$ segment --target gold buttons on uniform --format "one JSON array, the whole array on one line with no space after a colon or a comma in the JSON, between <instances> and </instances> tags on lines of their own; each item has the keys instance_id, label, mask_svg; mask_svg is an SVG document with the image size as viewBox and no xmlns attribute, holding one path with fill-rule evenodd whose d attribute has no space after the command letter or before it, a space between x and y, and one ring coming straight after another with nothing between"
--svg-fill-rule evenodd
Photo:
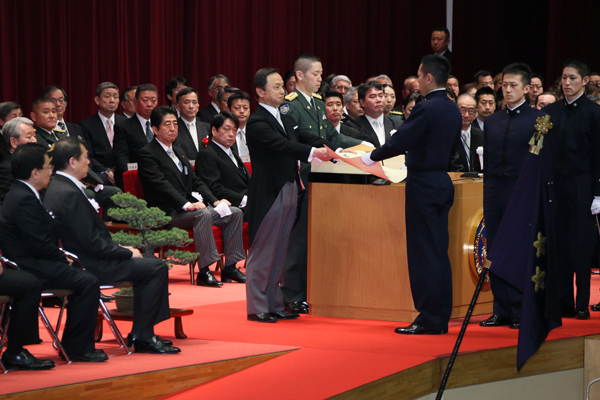
<instances>
[{"instance_id":1,"label":"gold buttons on uniform","mask_svg":"<svg viewBox=\"0 0 600 400\"><path fill-rule=\"evenodd\" d=\"M311 129L313 127L309 125L309 129Z\"/></svg>"},{"instance_id":2,"label":"gold buttons on uniform","mask_svg":"<svg viewBox=\"0 0 600 400\"><path fill-rule=\"evenodd\" d=\"M306 106L308 107L306 108L310 110L310 106Z\"/></svg>"}]
</instances>

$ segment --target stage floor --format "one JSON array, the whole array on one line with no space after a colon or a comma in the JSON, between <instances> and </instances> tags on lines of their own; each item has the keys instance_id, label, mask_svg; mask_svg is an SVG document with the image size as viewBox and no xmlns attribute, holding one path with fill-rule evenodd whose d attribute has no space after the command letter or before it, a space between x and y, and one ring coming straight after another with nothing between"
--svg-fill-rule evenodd
<instances>
[{"instance_id":1,"label":"stage floor","mask_svg":"<svg viewBox=\"0 0 600 400\"><path fill-rule=\"evenodd\" d=\"M177 368L246 360L243 364L195 383L170 383L165 380L160 391L135 396L141 398L156 398L161 393L172 399L238 399L243 398L278 399L322 399L341 394L404 371L411 371L419 377L419 369L433 361L442 360L451 353L463 319L452 320L448 335L405 337L392 332L400 323L394 322L303 316L294 321L280 321L275 324L260 324L246 320L244 284L225 284L223 288L191 287L185 267L175 267L170 273L171 308L193 308L194 314L182 319L187 339L173 339L173 321L167 321L157 326L156 333L173 340L183 351L177 355L126 354L117 344L105 325L103 341L96 346L105 350L110 358L108 362L99 364L73 363L69 365L60 360L51 346L45 330L40 330L45 343L28 347L35 356L53 358L58 365L54 370L40 372L12 371L0 377L0 395L13 394L8 398L55 398L54 393L64 392L75 384L89 383L81 387L95 386L100 398L102 391L98 388L115 377L126 376L131 380L154 371L168 370L177 375ZM516 345L518 332L507 328L481 328L476 324L487 316L474 316L460 348L462 354L512 348ZM579 342L559 340L600 334L600 313L593 313L589 321L563 320L563 326L550 334L548 341L577 347ZM600 276L593 275L592 303L600 302ZM125 336L129 331L132 323L119 321L118 325ZM506 355L509 370L517 364L510 351ZM537 373L526 365L521 375ZM94 392L88 392L79 398L92 398ZM111 398L132 398L124 391L122 395ZM52 387L57 388L52 392L39 392ZM49 318L55 321L54 312L49 312ZM551 348L553 343L541 346ZM452 387L453 375L448 383Z\"/></svg>"}]
</instances>

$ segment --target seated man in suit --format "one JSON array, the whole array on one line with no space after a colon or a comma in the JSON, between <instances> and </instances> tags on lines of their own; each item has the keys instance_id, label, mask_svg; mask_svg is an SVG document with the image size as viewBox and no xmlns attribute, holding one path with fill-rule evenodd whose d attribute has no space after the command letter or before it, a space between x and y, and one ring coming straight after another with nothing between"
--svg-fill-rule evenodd
<instances>
[{"instance_id":1,"label":"seated man in suit","mask_svg":"<svg viewBox=\"0 0 600 400\"><path fill-rule=\"evenodd\" d=\"M9 121L14 118L23 116L22 110L19 104L9 101L0 103L0 134L2 134L2 130L4 125ZM5 141L0 138L0 160L8 155L8 149L6 148Z\"/></svg>"},{"instance_id":2,"label":"seated man in suit","mask_svg":"<svg viewBox=\"0 0 600 400\"><path fill-rule=\"evenodd\" d=\"M159 339L154 333L154 324L170 319L168 293L168 267L164 262L151 256L145 259L137 249L120 245L113 241L105 224L83 192L83 185L78 181L86 176L89 165L87 150L77 138L65 138L55 144L52 154L52 164L57 171L45 194L44 205L52 213L59 225L58 232L65 249L77 255L85 269L96 277L100 284L106 284L117 281L133 281L134 300L133 327L128 337L129 343L133 343L134 351L140 353L174 354L181 350L170 346L172 342ZM97 303L93 313L94 327L97 313ZM98 292L94 300L98 301Z\"/></svg>"},{"instance_id":3,"label":"seated man in suit","mask_svg":"<svg viewBox=\"0 0 600 400\"><path fill-rule=\"evenodd\" d=\"M461 141L460 145L457 145L457 153L452 157L449 170L455 172L482 172L482 168L479 156L477 150L480 146L483 150L483 131L477 128L472 125L473 121L477 115L475 99L470 95L466 93L458 97L457 104L462 116Z\"/></svg>"},{"instance_id":4,"label":"seated man in suit","mask_svg":"<svg viewBox=\"0 0 600 400\"><path fill-rule=\"evenodd\" d=\"M105 184L110 184L115 185L115 176L114 171L115 163L113 155L113 149L115 125L128 121L126 117L116 114L119 103L119 92L118 88L114 83L108 82L102 82L96 89L96 93L94 100L98 107L98 112L90 117L80 122L82 130L83 136L86 142L90 157L92 157L98 162L99 168L92 167L100 176L103 180Z\"/></svg>"},{"instance_id":5,"label":"seated man in suit","mask_svg":"<svg viewBox=\"0 0 600 400\"><path fill-rule=\"evenodd\" d=\"M355 129L360 130L360 126L356 123L356 119L365 114L358 98L357 87L352 86L348 89L344 95L344 113L342 117L342 122L347 124Z\"/></svg>"},{"instance_id":6,"label":"seated man in suit","mask_svg":"<svg viewBox=\"0 0 600 400\"><path fill-rule=\"evenodd\" d=\"M185 229L193 229L196 250L199 254L198 263L200 269L198 273L197 284L202 286L219 287L223 284L216 280L208 267L220 259L216 246L212 229L212 224L223 228L224 250L227 264L222 271L221 278L224 283L233 280L241 283L245 281L245 277L236 267L236 263L245 258L242 237L243 214L239 208L233 206L225 199L218 200L195 173L188 159L182 149L173 145L178 133L177 117L172 107L160 106L152 112L151 121L155 139L140 151L138 172L144 188L145 199L150 207L158 207L172 218L170 225ZM226 216L227 210L232 212ZM225 210L221 214L217 211Z\"/></svg>"},{"instance_id":7,"label":"seated man in suit","mask_svg":"<svg viewBox=\"0 0 600 400\"><path fill-rule=\"evenodd\" d=\"M201 121L197 116L199 107L199 97L197 92L194 88L186 87L178 92L176 99L179 111L178 130L177 138L174 145L183 149L189 160L195 160L199 149L204 146L202 144L203 139L209 135L210 129L210 124Z\"/></svg>"},{"instance_id":8,"label":"seated man in suit","mask_svg":"<svg viewBox=\"0 0 600 400\"><path fill-rule=\"evenodd\" d=\"M34 127L37 143L45 146L49 150L54 142L55 143L60 139L66 137L65 134L55 130L57 122L57 114L56 107L51 99L40 97L35 100L32 105L32 110L30 114L31 120L35 123Z\"/></svg>"},{"instance_id":9,"label":"seated man in suit","mask_svg":"<svg viewBox=\"0 0 600 400\"><path fill-rule=\"evenodd\" d=\"M364 111L364 115L359 117L355 120L362 130L364 135L368 137L368 141L378 148L388 141L404 121L394 118L394 119L384 116L384 109L385 97L382 85L376 81L371 82L360 85L357 90L360 104Z\"/></svg>"},{"instance_id":10,"label":"seated man in suit","mask_svg":"<svg viewBox=\"0 0 600 400\"><path fill-rule=\"evenodd\" d=\"M324 97L326 113L328 118L334 126L338 133L354 138L363 140L367 140L367 137L361 137L361 132L350 125L343 122L342 120L343 106L343 95L337 91L330 90L326 92Z\"/></svg>"},{"instance_id":11,"label":"seated man in suit","mask_svg":"<svg viewBox=\"0 0 600 400\"><path fill-rule=\"evenodd\" d=\"M116 126L113 147L113 153L115 160L117 174L121 175L128 170L128 163L138 163L138 152L153 139L154 135L150 126L150 115L157 105L158 97L158 93L156 87L151 84L142 84L137 87L134 102L137 111L135 115L124 122Z\"/></svg>"},{"instance_id":12,"label":"seated man in suit","mask_svg":"<svg viewBox=\"0 0 600 400\"><path fill-rule=\"evenodd\" d=\"M237 91L230 96L228 100L228 106L232 113L237 117L239 124L235 142L231 149L239 155L243 162L250 162L250 158L246 138L246 126L250 113L250 96L245 92L241 91Z\"/></svg>"},{"instance_id":13,"label":"seated man in suit","mask_svg":"<svg viewBox=\"0 0 600 400\"><path fill-rule=\"evenodd\" d=\"M473 121L472 125L477 128L483 131L484 127L484 123L485 119L494 113L496 109L496 92L490 87L485 86L479 89L478 89L475 95L475 100L477 104L477 118Z\"/></svg>"},{"instance_id":14,"label":"seated man in suit","mask_svg":"<svg viewBox=\"0 0 600 400\"><path fill-rule=\"evenodd\" d=\"M222 88L219 92L218 91L217 98L218 102L220 111L230 111L229 107L228 106L228 100L230 96L238 91L240 89L229 86Z\"/></svg>"},{"instance_id":15,"label":"seated man in suit","mask_svg":"<svg viewBox=\"0 0 600 400\"><path fill-rule=\"evenodd\" d=\"M135 94L138 86L130 86L121 93L120 102L123 111L122 115L127 118L130 118L137 113L136 105L134 101L135 99Z\"/></svg>"},{"instance_id":16,"label":"seated man in suit","mask_svg":"<svg viewBox=\"0 0 600 400\"><path fill-rule=\"evenodd\" d=\"M79 138L81 140L83 139L81 127L74 123L64 121L64 116L67 107L68 97L65 91L59 85L53 84L48 86L47 86L41 94L41 97L45 97L51 100L56 107L57 117L57 122L54 130L62 133L67 136L71 136Z\"/></svg>"},{"instance_id":17,"label":"seated man in suit","mask_svg":"<svg viewBox=\"0 0 600 400\"><path fill-rule=\"evenodd\" d=\"M176 97L180 90L189 87L189 83L185 78L180 76L176 76L167 83L165 87L165 95L168 105L173 106L177 111L180 117L180 111L178 103L176 101Z\"/></svg>"},{"instance_id":18,"label":"seated man in suit","mask_svg":"<svg viewBox=\"0 0 600 400\"><path fill-rule=\"evenodd\" d=\"M37 143L32 121L23 117L17 117L6 123L2 135L2 139L5 143L8 149L8 154L0 163L0 205L14 181L14 179L11 168L11 161L12 155L20 144L33 143Z\"/></svg>"},{"instance_id":19,"label":"seated man in suit","mask_svg":"<svg viewBox=\"0 0 600 400\"><path fill-rule=\"evenodd\" d=\"M97 319L98 299L100 294L98 280L90 272L71 266L64 254L59 248L59 223L42 206L39 192L48 186L52 172L52 167L45 147L39 144L30 143L18 147L12 157L12 169L16 180L7 194L0 213L0 246L5 256L18 264L22 270L32 273L40 282L42 288L67 289L74 291L68 301L68 315L63 336L61 341L67 355L75 361L92 362L101 362L109 359L103 351L95 349L94 333Z\"/></svg>"},{"instance_id":20,"label":"seated man in suit","mask_svg":"<svg viewBox=\"0 0 600 400\"><path fill-rule=\"evenodd\" d=\"M209 95L211 99L211 103L206 107L199 111L198 116L202 122L210 123L212 119L217 113L221 111L219 107L219 103L217 97L219 91L225 87L232 86L228 78L221 74L219 74L210 78L207 84L208 95Z\"/></svg>"},{"instance_id":21,"label":"seated man in suit","mask_svg":"<svg viewBox=\"0 0 600 400\"><path fill-rule=\"evenodd\" d=\"M245 211L247 203L247 192L250 176L241 158L230 149L236 141L236 134L239 125L237 117L229 111L223 111L214 117L211 126L211 133L207 145L198 152L195 167L196 173L206 184L212 193L218 198L225 199L235 206Z\"/></svg>"}]
</instances>

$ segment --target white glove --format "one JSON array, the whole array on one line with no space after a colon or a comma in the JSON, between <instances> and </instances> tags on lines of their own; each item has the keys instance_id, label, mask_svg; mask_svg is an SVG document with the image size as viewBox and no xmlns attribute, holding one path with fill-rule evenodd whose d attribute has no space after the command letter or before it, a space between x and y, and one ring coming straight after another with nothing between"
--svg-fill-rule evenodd
<instances>
[{"instance_id":1,"label":"white glove","mask_svg":"<svg viewBox=\"0 0 600 400\"><path fill-rule=\"evenodd\" d=\"M600 214L600 196L595 196L591 206L591 213L594 215Z\"/></svg>"},{"instance_id":2,"label":"white glove","mask_svg":"<svg viewBox=\"0 0 600 400\"><path fill-rule=\"evenodd\" d=\"M368 166L371 166L377 163L374 161L370 158L370 154L372 153L365 153L361 156L361 160L363 163L364 164Z\"/></svg>"}]
</instances>

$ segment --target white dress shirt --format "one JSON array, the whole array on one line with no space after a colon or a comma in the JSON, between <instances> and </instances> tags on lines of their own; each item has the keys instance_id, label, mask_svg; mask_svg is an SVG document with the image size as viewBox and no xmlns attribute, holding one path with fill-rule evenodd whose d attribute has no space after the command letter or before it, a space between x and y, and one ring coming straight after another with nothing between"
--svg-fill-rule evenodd
<instances>
[{"instance_id":1,"label":"white dress shirt","mask_svg":"<svg viewBox=\"0 0 600 400\"><path fill-rule=\"evenodd\" d=\"M383 113L376 119L372 118L369 116L365 114L366 117L376 134L379 141L380 145L382 145L386 142L385 138L384 119L384 115Z\"/></svg>"}]
</instances>

